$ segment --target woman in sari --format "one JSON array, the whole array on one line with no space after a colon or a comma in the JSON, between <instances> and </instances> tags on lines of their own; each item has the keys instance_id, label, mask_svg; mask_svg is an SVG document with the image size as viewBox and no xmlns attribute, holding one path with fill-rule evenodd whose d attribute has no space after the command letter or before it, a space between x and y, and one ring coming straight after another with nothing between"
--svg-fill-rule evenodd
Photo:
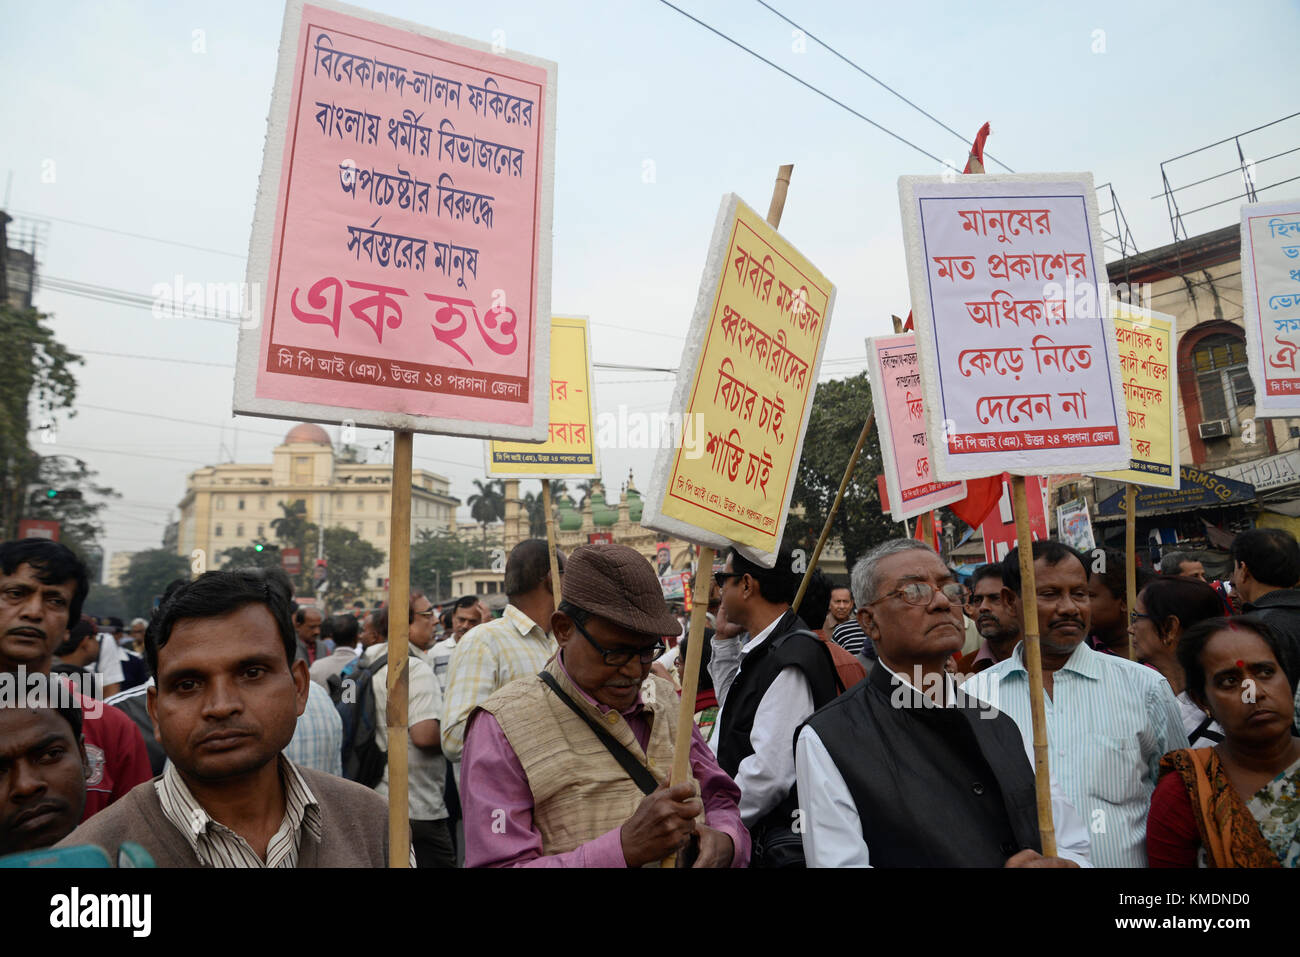
<instances>
[{"instance_id":1,"label":"woman in sari","mask_svg":"<svg viewBox=\"0 0 1300 957\"><path fill-rule=\"evenodd\" d=\"M1189 697L1223 727L1224 740L1213 747L1175 751L1162 758L1160 780L1152 797L1147 832L1148 859L1151 867L1300 867L1300 741L1292 732L1297 665L1292 648L1262 621L1248 616L1206 620L1183 633L1177 653L1185 675Z\"/></svg>"},{"instance_id":2,"label":"woman in sari","mask_svg":"<svg viewBox=\"0 0 1300 957\"><path fill-rule=\"evenodd\" d=\"M1137 660L1154 668L1167 679L1179 705L1184 727L1192 747L1205 747L1223 740L1222 730L1188 694L1186 676L1177 654L1182 634L1201 621L1224 616L1223 603L1214 588L1201 580L1170 575L1156 578L1142 588L1137 598L1129 627Z\"/></svg>"}]
</instances>

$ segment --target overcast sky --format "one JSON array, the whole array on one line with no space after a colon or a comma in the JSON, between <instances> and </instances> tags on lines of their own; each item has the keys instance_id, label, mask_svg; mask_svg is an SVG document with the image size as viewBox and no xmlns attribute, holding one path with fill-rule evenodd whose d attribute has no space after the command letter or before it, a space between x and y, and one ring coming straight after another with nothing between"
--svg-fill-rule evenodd
<instances>
[{"instance_id":1,"label":"overcast sky","mask_svg":"<svg viewBox=\"0 0 1300 957\"><path fill-rule=\"evenodd\" d=\"M909 310L896 185L898 175L939 173L941 165L656 1L458 3L372 0L370 9L553 60L559 63L554 221L553 312L591 316L594 361L677 367L719 201L729 191L764 213L778 164L796 165L781 229L838 287L822 378L858 373L865 365L864 336L890 333L889 315ZM937 158L962 166L970 136L990 120L988 172L1089 171L1098 183L1113 183L1139 249L1155 248L1173 239L1161 189L1160 162L1295 112L1297 3L915 4L772 0L773 6L960 134L951 134L752 0L682 0L678 5ZM283 12L274 2L38 3L2 0L0 42L6 93L0 102L0 174L19 232L40 222L42 275L146 295L160 282L242 282ZM106 552L156 547L192 469L221 461L265 462L293 423L230 416L236 327L218 322L155 319L148 310L45 289L36 296L62 342L85 357L75 418L60 416L54 442L38 447L80 456L124 497L107 511ZM666 411L673 379L660 373L599 371L597 413ZM416 465L445 475L462 501L483 474L481 441L417 435ZM654 450L605 449L603 474L616 493L631 467L644 490ZM1236 162L1235 145L1169 167L1175 186L1226 170ZM1249 159L1300 147L1300 121L1294 120L1245 141ZM1230 175L1179 195L1184 210L1240 193L1240 179ZM1191 235L1237 221L1231 202L1187 218ZM1259 165L1259 184L1300 175L1300 152ZM1299 181L1262 194L1265 200L1300 194ZM361 429L362 445L381 445L387 434Z\"/></svg>"}]
</instances>

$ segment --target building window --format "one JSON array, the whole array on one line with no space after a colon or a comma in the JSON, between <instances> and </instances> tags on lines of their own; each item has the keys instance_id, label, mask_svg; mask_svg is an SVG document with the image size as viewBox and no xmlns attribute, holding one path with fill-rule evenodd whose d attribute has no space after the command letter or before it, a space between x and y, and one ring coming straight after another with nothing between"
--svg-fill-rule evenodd
<instances>
[{"instance_id":1,"label":"building window","mask_svg":"<svg viewBox=\"0 0 1300 957\"><path fill-rule=\"evenodd\" d=\"M356 531L358 535L363 535L363 522L356 522Z\"/></svg>"},{"instance_id":2,"label":"building window","mask_svg":"<svg viewBox=\"0 0 1300 957\"><path fill-rule=\"evenodd\" d=\"M364 496L358 494L357 499L357 503L356 507L358 511L364 510Z\"/></svg>"},{"instance_id":3,"label":"building window","mask_svg":"<svg viewBox=\"0 0 1300 957\"><path fill-rule=\"evenodd\" d=\"M1229 334L1219 334L1206 337L1195 346L1192 356L1203 420L1235 419L1240 408L1254 405L1254 387L1248 371L1244 340Z\"/></svg>"},{"instance_id":4,"label":"building window","mask_svg":"<svg viewBox=\"0 0 1300 957\"><path fill-rule=\"evenodd\" d=\"M334 506L336 510L342 510L344 506L344 496L340 494L336 494L334 497Z\"/></svg>"},{"instance_id":5,"label":"building window","mask_svg":"<svg viewBox=\"0 0 1300 957\"><path fill-rule=\"evenodd\" d=\"M382 494L377 496L377 507L380 511L384 510L385 506L385 501L386 497Z\"/></svg>"},{"instance_id":6,"label":"building window","mask_svg":"<svg viewBox=\"0 0 1300 957\"><path fill-rule=\"evenodd\" d=\"M264 538L265 532L264 530L265 528L264 524L257 524L257 538L260 539Z\"/></svg>"},{"instance_id":7,"label":"building window","mask_svg":"<svg viewBox=\"0 0 1300 957\"><path fill-rule=\"evenodd\" d=\"M380 536L385 535L385 523L382 521L378 521L376 524L376 534Z\"/></svg>"},{"instance_id":8,"label":"building window","mask_svg":"<svg viewBox=\"0 0 1300 957\"><path fill-rule=\"evenodd\" d=\"M308 456L296 456L294 460L292 480L294 484L301 485L311 484L312 478L312 469L311 458Z\"/></svg>"},{"instance_id":9,"label":"building window","mask_svg":"<svg viewBox=\"0 0 1300 957\"><path fill-rule=\"evenodd\" d=\"M244 535L244 527L243 523L238 523L236 527L235 533L236 537L242 538Z\"/></svg>"},{"instance_id":10,"label":"building window","mask_svg":"<svg viewBox=\"0 0 1300 957\"><path fill-rule=\"evenodd\" d=\"M267 507L267 497L263 495L258 497L258 507L259 511L265 511Z\"/></svg>"},{"instance_id":11,"label":"building window","mask_svg":"<svg viewBox=\"0 0 1300 957\"><path fill-rule=\"evenodd\" d=\"M215 505L215 510L224 510L225 506L225 502L224 497L219 495L214 497Z\"/></svg>"},{"instance_id":12,"label":"building window","mask_svg":"<svg viewBox=\"0 0 1300 957\"><path fill-rule=\"evenodd\" d=\"M245 510L245 500L243 497L239 497L237 501L237 510Z\"/></svg>"},{"instance_id":13,"label":"building window","mask_svg":"<svg viewBox=\"0 0 1300 957\"><path fill-rule=\"evenodd\" d=\"M221 523L216 523L214 530L214 537L223 537L223 527Z\"/></svg>"}]
</instances>

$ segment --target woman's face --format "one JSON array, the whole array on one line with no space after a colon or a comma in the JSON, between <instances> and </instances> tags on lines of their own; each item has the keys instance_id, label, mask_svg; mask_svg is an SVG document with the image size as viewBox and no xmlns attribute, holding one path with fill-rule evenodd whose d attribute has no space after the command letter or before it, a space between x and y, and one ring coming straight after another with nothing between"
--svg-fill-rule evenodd
<instances>
[{"instance_id":1,"label":"woman's face","mask_svg":"<svg viewBox=\"0 0 1300 957\"><path fill-rule=\"evenodd\" d=\"M1162 644L1160 633L1152 619L1146 616L1147 610L1141 595L1135 602L1136 619L1128 629L1134 640L1136 659L1145 664L1154 658L1167 656L1172 653L1172 647L1167 648Z\"/></svg>"},{"instance_id":2,"label":"woman's face","mask_svg":"<svg viewBox=\"0 0 1300 957\"><path fill-rule=\"evenodd\" d=\"M1222 629L1210 637L1200 656L1205 675L1205 688L1198 690L1215 718L1223 727L1228 738L1250 743L1263 743L1290 734L1294 713L1293 692L1269 645L1255 633L1244 628Z\"/></svg>"}]
</instances>

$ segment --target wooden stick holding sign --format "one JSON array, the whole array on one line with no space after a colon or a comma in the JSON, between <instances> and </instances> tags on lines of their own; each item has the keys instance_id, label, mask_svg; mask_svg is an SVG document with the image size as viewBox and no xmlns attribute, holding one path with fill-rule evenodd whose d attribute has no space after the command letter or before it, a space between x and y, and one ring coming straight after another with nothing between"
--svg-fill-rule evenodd
<instances>
[{"instance_id":1,"label":"wooden stick holding sign","mask_svg":"<svg viewBox=\"0 0 1300 957\"><path fill-rule=\"evenodd\" d=\"M1132 622L1132 615L1135 610L1137 598L1136 581L1135 517L1136 503L1136 486L1132 483L1126 483L1126 609ZM1132 630L1130 628L1128 654L1129 660L1137 660Z\"/></svg>"},{"instance_id":2,"label":"wooden stick holding sign","mask_svg":"<svg viewBox=\"0 0 1300 957\"><path fill-rule=\"evenodd\" d=\"M1021 574L1021 595L1023 604L1025 664L1029 679L1037 806L1042 856L1057 857L1054 826L1051 803L1049 754L1045 714L1045 700L1043 683L1031 533L1024 476L1016 475L1012 477L1013 509L1017 528L1018 552Z\"/></svg>"},{"instance_id":3,"label":"wooden stick holding sign","mask_svg":"<svg viewBox=\"0 0 1300 957\"><path fill-rule=\"evenodd\" d=\"M792 611L798 611L831 530L847 487L855 471L858 459L875 421L875 413L874 408L867 418L849 460L834 500L826 519L792 606ZM819 628L821 623L808 623L815 628Z\"/></svg>"},{"instance_id":4,"label":"wooden stick holding sign","mask_svg":"<svg viewBox=\"0 0 1300 957\"><path fill-rule=\"evenodd\" d=\"M553 510L552 491L550 479L542 479L542 486L544 503L549 560L554 601L557 608L561 600L561 578L557 555L557 539L556 524Z\"/></svg>"},{"instance_id":5,"label":"wooden stick holding sign","mask_svg":"<svg viewBox=\"0 0 1300 957\"><path fill-rule=\"evenodd\" d=\"M674 742L674 756L669 785L675 786L690 779L690 752L695 723L694 719L701 653L715 552L714 547L703 545L700 550L692 586L692 606L685 669L682 675L677 727ZM792 164L779 166L773 194L766 221L775 229L779 227L793 168ZM664 858L662 867L676 867L676 854Z\"/></svg>"},{"instance_id":6,"label":"wooden stick holding sign","mask_svg":"<svg viewBox=\"0 0 1300 957\"><path fill-rule=\"evenodd\" d=\"M387 647L388 651L386 725L387 729L389 796L389 868L408 868L410 840L408 774L408 697L409 683L408 662L409 644L408 615L402 611L409 606L410 529L413 434L409 431L395 431L394 436L394 452L390 522L390 578Z\"/></svg>"}]
</instances>

